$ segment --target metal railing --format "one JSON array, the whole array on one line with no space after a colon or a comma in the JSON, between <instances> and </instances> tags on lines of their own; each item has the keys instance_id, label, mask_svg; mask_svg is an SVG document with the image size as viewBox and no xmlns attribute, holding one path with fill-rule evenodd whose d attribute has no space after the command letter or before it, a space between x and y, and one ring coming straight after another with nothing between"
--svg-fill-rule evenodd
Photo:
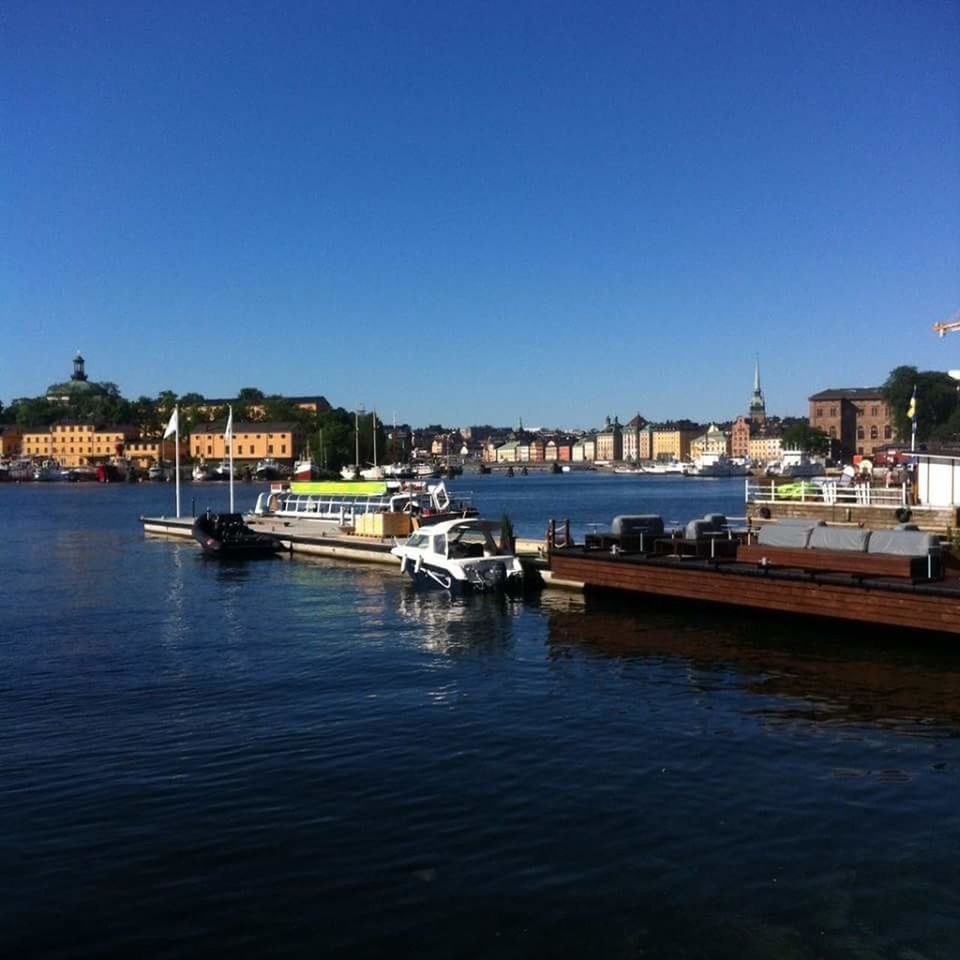
<instances>
[{"instance_id":1,"label":"metal railing","mask_svg":"<svg viewBox=\"0 0 960 960\"><path fill-rule=\"evenodd\" d=\"M822 480L815 483L808 480L802 480L786 483L748 478L745 482L745 501L749 503L820 503L830 505L904 507L911 503L910 488L908 484L890 487L875 486L868 483L854 483L842 486L838 480Z\"/></svg>"}]
</instances>

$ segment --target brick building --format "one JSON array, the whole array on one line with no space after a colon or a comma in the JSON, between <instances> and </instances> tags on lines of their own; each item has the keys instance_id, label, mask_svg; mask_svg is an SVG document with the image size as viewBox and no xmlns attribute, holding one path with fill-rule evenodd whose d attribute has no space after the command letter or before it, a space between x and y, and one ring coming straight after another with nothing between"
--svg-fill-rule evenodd
<instances>
[{"instance_id":1,"label":"brick building","mask_svg":"<svg viewBox=\"0 0 960 960\"><path fill-rule=\"evenodd\" d=\"M822 429L831 439L839 443L841 457L848 459L857 454L872 457L875 449L892 440L893 430L889 410L879 387L856 387L824 390L809 397L809 420L811 427Z\"/></svg>"}]
</instances>

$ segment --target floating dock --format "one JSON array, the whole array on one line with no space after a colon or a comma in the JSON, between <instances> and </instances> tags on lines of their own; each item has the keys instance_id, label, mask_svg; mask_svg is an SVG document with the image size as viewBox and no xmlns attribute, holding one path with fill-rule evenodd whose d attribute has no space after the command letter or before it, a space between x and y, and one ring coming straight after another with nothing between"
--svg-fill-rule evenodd
<instances>
[{"instance_id":1,"label":"floating dock","mask_svg":"<svg viewBox=\"0 0 960 960\"><path fill-rule=\"evenodd\" d=\"M558 580L583 583L585 590L609 590L786 613L822 617L960 635L960 577L955 569L943 580L917 582L895 577L870 577L778 567L763 567L756 563L641 554L615 554L573 546L552 551L549 558L550 573Z\"/></svg>"}]
</instances>

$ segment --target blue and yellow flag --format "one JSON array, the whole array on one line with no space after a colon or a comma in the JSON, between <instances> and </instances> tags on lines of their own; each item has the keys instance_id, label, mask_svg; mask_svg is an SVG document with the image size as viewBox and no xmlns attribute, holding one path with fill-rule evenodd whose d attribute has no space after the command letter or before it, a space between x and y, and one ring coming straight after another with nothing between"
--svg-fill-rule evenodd
<instances>
[{"instance_id":1,"label":"blue and yellow flag","mask_svg":"<svg viewBox=\"0 0 960 960\"><path fill-rule=\"evenodd\" d=\"M907 417L913 421L916 417L916 386L915 384L912 395L907 411Z\"/></svg>"}]
</instances>

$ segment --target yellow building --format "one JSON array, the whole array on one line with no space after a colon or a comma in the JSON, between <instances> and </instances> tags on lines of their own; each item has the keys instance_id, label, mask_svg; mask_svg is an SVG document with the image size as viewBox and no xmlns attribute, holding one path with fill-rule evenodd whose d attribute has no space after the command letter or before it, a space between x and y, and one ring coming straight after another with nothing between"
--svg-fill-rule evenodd
<instances>
[{"instance_id":1,"label":"yellow building","mask_svg":"<svg viewBox=\"0 0 960 960\"><path fill-rule=\"evenodd\" d=\"M316 416L331 411L331 406L324 396L291 396L283 398L299 408ZM227 398L225 399L206 399L195 407L196 412L202 416L211 417L215 416L229 405L238 406L237 398ZM265 415L263 404L252 404L244 407L259 423Z\"/></svg>"},{"instance_id":2,"label":"yellow building","mask_svg":"<svg viewBox=\"0 0 960 960\"><path fill-rule=\"evenodd\" d=\"M0 425L0 459L12 459L21 456L22 451L23 435L22 429L16 425Z\"/></svg>"},{"instance_id":3,"label":"yellow building","mask_svg":"<svg viewBox=\"0 0 960 960\"><path fill-rule=\"evenodd\" d=\"M160 448L162 443L162 459L169 464L173 464L176 456L175 445L173 436L163 440L157 437L151 438L139 437L128 441L125 447L125 456L138 467L146 469L157 463L161 452ZM185 458L189 452L189 446L187 437L180 436L180 452L181 458Z\"/></svg>"},{"instance_id":4,"label":"yellow building","mask_svg":"<svg viewBox=\"0 0 960 960\"><path fill-rule=\"evenodd\" d=\"M691 442L690 449L691 458L695 459L705 456L730 455L730 437L712 422L705 433L697 437Z\"/></svg>"},{"instance_id":5,"label":"yellow building","mask_svg":"<svg viewBox=\"0 0 960 960\"><path fill-rule=\"evenodd\" d=\"M128 425L100 429L90 424L58 423L48 427L34 428L23 431L22 456L44 459L49 458L58 461L62 467L71 468L105 462L115 457L124 456L127 443L136 436L135 428Z\"/></svg>"},{"instance_id":6,"label":"yellow building","mask_svg":"<svg viewBox=\"0 0 960 960\"><path fill-rule=\"evenodd\" d=\"M233 424L233 454L235 462L254 461L270 458L291 463L305 445L305 436L301 425L289 422L245 422ZM225 423L219 422L194 427L189 440L190 455L197 460L222 460L228 457L228 449L224 435Z\"/></svg>"},{"instance_id":7,"label":"yellow building","mask_svg":"<svg viewBox=\"0 0 960 960\"><path fill-rule=\"evenodd\" d=\"M749 439L749 457L751 461L766 463L781 461L783 452L782 439L779 435L758 434Z\"/></svg>"},{"instance_id":8,"label":"yellow building","mask_svg":"<svg viewBox=\"0 0 960 960\"><path fill-rule=\"evenodd\" d=\"M691 445L700 432L696 429L680 428L656 429L653 434L653 443L652 460L689 460L691 453Z\"/></svg>"}]
</instances>

